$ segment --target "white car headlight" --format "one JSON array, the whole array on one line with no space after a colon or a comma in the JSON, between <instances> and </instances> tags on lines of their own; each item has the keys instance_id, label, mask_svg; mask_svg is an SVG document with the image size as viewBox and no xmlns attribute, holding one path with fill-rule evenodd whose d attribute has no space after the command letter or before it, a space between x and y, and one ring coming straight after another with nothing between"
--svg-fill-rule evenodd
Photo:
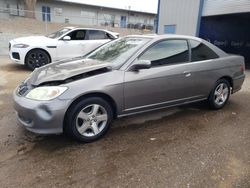
<instances>
[{"instance_id":1,"label":"white car headlight","mask_svg":"<svg viewBox=\"0 0 250 188\"><path fill-rule=\"evenodd\" d=\"M43 87L38 87L31 90L25 97L31 99L45 101L53 99L59 96L67 90L67 87L53 86L45 86Z\"/></svg>"},{"instance_id":2,"label":"white car headlight","mask_svg":"<svg viewBox=\"0 0 250 188\"><path fill-rule=\"evenodd\" d=\"M15 44L14 43L13 48L26 48L30 46L26 44L25 44Z\"/></svg>"}]
</instances>

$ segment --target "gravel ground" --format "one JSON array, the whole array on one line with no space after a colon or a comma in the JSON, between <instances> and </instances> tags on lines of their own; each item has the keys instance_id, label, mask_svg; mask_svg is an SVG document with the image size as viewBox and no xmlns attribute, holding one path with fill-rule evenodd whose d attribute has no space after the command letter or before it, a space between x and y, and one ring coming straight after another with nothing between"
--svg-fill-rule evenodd
<instances>
[{"instance_id":1,"label":"gravel ground","mask_svg":"<svg viewBox=\"0 0 250 188\"><path fill-rule=\"evenodd\" d=\"M48 136L40 136L30 133L17 124L15 113L12 106L12 93L17 84L31 73L22 66L11 63L7 57L1 56L0 61L0 169L0 177L1 187L124 187L168 187L173 188L188 187L213 187L226 188L230 187L249 188L250 182L250 71L246 72L247 78L241 91L232 96L228 104L222 111L211 111L203 104L197 104L153 112L121 119L115 121L109 133L102 139L96 142L88 144L81 144L71 140L62 135Z\"/></svg>"}]
</instances>

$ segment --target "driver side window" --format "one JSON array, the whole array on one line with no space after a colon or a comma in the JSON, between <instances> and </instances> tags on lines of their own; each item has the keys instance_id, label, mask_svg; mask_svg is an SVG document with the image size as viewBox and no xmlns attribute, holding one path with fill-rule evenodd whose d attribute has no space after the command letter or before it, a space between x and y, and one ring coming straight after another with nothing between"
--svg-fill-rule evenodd
<instances>
[{"instance_id":1,"label":"driver side window","mask_svg":"<svg viewBox=\"0 0 250 188\"><path fill-rule=\"evenodd\" d=\"M66 36L70 36L71 38L71 40L85 40L85 35L86 31L84 30L77 30L73 31Z\"/></svg>"},{"instance_id":2,"label":"driver side window","mask_svg":"<svg viewBox=\"0 0 250 188\"><path fill-rule=\"evenodd\" d=\"M152 67L157 66L163 66L167 65L172 64L187 62L189 61L189 55L188 44L186 40L172 39L174 40L167 40L161 41L151 47L145 51L145 53L138 59L143 60L150 60L151 62Z\"/></svg>"}]
</instances>

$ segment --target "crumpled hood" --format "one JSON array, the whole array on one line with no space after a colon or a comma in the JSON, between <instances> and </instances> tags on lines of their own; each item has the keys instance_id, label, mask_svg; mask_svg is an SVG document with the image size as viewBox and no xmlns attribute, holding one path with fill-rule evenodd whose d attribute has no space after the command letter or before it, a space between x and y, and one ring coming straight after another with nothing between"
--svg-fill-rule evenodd
<instances>
[{"instance_id":1,"label":"crumpled hood","mask_svg":"<svg viewBox=\"0 0 250 188\"><path fill-rule=\"evenodd\" d=\"M63 81L69 78L93 71L105 68L107 68L107 70L111 70L112 68L111 63L102 62L93 60L83 59L79 59L77 60L73 59L71 60L66 60L53 63L39 68L34 70L29 80L28 79L28 83L34 86L37 86L43 83L54 82L59 81Z\"/></svg>"},{"instance_id":2,"label":"crumpled hood","mask_svg":"<svg viewBox=\"0 0 250 188\"><path fill-rule=\"evenodd\" d=\"M46 43L51 43L55 41L55 39L53 39L43 36L27 36L29 37L24 37L16 38L11 41L11 43L20 44L37 44L41 43L42 40L43 44Z\"/></svg>"}]
</instances>

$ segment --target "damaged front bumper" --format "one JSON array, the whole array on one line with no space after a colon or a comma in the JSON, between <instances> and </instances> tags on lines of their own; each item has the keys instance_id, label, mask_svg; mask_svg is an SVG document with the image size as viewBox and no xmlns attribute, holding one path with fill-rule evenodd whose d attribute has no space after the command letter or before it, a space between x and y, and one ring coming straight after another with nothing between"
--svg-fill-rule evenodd
<instances>
[{"instance_id":1,"label":"damaged front bumper","mask_svg":"<svg viewBox=\"0 0 250 188\"><path fill-rule=\"evenodd\" d=\"M70 100L64 100L56 99L48 101L39 101L28 99L23 96L20 96L16 90L13 94L14 98L14 107L17 113L17 118L19 122L20 123L28 130L35 133L42 134L59 134L63 132L63 126L64 116L69 106L70 102Z\"/></svg>"}]
</instances>

